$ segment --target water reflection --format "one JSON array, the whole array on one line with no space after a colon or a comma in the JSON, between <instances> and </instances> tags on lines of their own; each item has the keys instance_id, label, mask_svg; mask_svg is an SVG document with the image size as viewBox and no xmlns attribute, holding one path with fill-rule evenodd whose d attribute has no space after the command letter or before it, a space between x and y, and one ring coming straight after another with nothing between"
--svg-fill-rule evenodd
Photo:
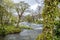
<instances>
[{"instance_id":1,"label":"water reflection","mask_svg":"<svg viewBox=\"0 0 60 40\"><path fill-rule=\"evenodd\" d=\"M0 40L35 40L39 33L40 35L41 31L42 30L25 30L25 33L24 31L18 34L12 34L8 35L3 38L2 39L2 36Z\"/></svg>"},{"instance_id":2,"label":"water reflection","mask_svg":"<svg viewBox=\"0 0 60 40\"><path fill-rule=\"evenodd\" d=\"M4 37L0 37L0 40L35 40L38 35L38 34L42 33L42 28L41 30L42 25L31 24L31 27L35 29L33 30L28 30L24 29L21 33L17 34L11 34ZM26 23L25 24L26 26ZM37 29L36 30L36 28L37 28Z\"/></svg>"}]
</instances>

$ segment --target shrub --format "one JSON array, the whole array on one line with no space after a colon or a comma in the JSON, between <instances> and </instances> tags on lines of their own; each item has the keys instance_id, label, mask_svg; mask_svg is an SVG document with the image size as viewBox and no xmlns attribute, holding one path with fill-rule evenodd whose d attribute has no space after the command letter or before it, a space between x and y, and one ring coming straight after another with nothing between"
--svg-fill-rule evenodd
<instances>
[{"instance_id":1,"label":"shrub","mask_svg":"<svg viewBox=\"0 0 60 40\"><path fill-rule=\"evenodd\" d=\"M6 32L4 33L6 34L10 34L17 33L21 32L21 29L19 28L14 27L16 26L9 26L5 27Z\"/></svg>"},{"instance_id":2,"label":"shrub","mask_svg":"<svg viewBox=\"0 0 60 40\"><path fill-rule=\"evenodd\" d=\"M55 27L56 26L54 31L55 35L54 39L56 40L60 40L60 21L56 21L55 23Z\"/></svg>"}]
</instances>

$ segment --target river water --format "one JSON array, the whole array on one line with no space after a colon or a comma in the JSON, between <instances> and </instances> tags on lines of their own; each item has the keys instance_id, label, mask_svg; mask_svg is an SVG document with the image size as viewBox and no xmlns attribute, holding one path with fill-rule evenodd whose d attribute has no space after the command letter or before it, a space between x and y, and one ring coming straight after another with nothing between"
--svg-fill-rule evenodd
<instances>
[{"instance_id":1,"label":"river water","mask_svg":"<svg viewBox=\"0 0 60 40\"><path fill-rule=\"evenodd\" d=\"M35 40L37 36L41 33L42 33L42 24L36 24L25 22L21 22L20 24L32 27L34 30L32 30L24 29L21 33L17 34L11 34L7 35L3 38L4 37L0 37L0 40Z\"/></svg>"}]
</instances>

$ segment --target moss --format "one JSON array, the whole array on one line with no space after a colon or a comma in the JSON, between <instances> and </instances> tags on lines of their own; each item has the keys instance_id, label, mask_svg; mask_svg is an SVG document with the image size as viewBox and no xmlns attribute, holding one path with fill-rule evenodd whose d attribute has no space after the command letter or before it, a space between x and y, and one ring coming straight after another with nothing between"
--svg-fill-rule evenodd
<instances>
[{"instance_id":1,"label":"moss","mask_svg":"<svg viewBox=\"0 0 60 40\"><path fill-rule=\"evenodd\" d=\"M32 30L32 28L24 25L20 25L20 27L18 28L25 29Z\"/></svg>"},{"instance_id":2,"label":"moss","mask_svg":"<svg viewBox=\"0 0 60 40\"><path fill-rule=\"evenodd\" d=\"M19 28L17 28L13 26L11 27L6 27L5 30L5 34L12 34L21 32L21 29Z\"/></svg>"},{"instance_id":3,"label":"moss","mask_svg":"<svg viewBox=\"0 0 60 40\"><path fill-rule=\"evenodd\" d=\"M4 28L4 30L1 29L3 28L0 28L0 35L4 35L11 34L19 33L23 30L20 29L26 29L31 30L33 29L27 26L21 25L20 27L16 27L12 25L5 25ZM3 34L2 30L3 31L5 32Z\"/></svg>"},{"instance_id":4,"label":"moss","mask_svg":"<svg viewBox=\"0 0 60 40\"><path fill-rule=\"evenodd\" d=\"M38 37L38 40L54 40L54 33L53 32L55 19L56 15L55 17L56 12L55 11L57 10L58 0L46 0L44 1L45 5L42 15L43 17L43 26L44 26L43 30L42 35ZM40 37L40 38L39 39L39 37Z\"/></svg>"},{"instance_id":5,"label":"moss","mask_svg":"<svg viewBox=\"0 0 60 40\"><path fill-rule=\"evenodd\" d=\"M4 35L10 34L19 33L21 32L21 29L19 28L14 27L16 26L6 26L4 27L5 31L4 29ZM1 31L3 31L0 27L0 35L3 35L3 32Z\"/></svg>"}]
</instances>

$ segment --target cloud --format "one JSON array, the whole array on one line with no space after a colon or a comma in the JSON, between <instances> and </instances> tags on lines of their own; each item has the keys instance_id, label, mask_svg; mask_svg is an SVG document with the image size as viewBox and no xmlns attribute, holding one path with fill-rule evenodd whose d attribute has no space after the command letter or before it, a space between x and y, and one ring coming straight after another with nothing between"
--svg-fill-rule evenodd
<instances>
[{"instance_id":1,"label":"cloud","mask_svg":"<svg viewBox=\"0 0 60 40\"><path fill-rule=\"evenodd\" d=\"M33 4L35 5L31 5L30 8L31 9L36 10L36 9L38 5L39 4Z\"/></svg>"}]
</instances>

